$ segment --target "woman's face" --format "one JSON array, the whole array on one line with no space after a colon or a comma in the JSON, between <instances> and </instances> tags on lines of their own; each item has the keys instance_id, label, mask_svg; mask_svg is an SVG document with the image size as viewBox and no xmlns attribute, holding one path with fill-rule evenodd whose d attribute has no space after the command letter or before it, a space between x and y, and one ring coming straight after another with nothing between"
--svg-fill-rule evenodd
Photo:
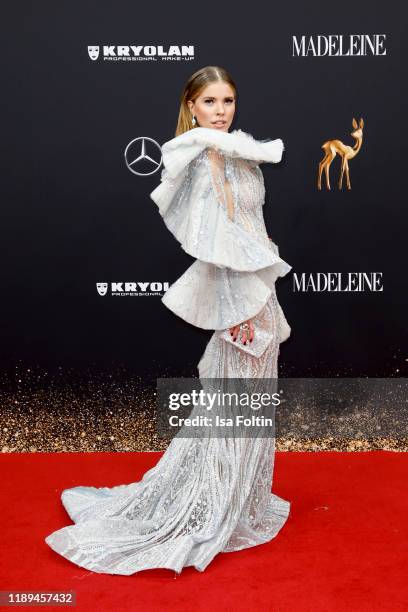
<instances>
[{"instance_id":1,"label":"woman's face","mask_svg":"<svg viewBox=\"0 0 408 612\"><path fill-rule=\"evenodd\" d=\"M188 101L191 114L195 116L199 127L211 128L227 132L231 126L235 112L235 96L234 91L228 83L217 81L205 87L204 89L194 101Z\"/></svg>"}]
</instances>

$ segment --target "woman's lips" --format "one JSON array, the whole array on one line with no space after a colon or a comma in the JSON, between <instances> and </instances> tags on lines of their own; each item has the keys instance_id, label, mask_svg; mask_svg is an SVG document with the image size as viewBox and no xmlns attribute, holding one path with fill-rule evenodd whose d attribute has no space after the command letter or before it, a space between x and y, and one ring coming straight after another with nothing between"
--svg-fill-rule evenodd
<instances>
[{"instance_id":1,"label":"woman's lips","mask_svg":"<svg viewBox=\"0 0 408 612\"><path fill-rule=\"evenodd\" d=\"M226 122L224 121L217 121L212 123L215 125L225 125Z\"/></svg>"}]
</instances>

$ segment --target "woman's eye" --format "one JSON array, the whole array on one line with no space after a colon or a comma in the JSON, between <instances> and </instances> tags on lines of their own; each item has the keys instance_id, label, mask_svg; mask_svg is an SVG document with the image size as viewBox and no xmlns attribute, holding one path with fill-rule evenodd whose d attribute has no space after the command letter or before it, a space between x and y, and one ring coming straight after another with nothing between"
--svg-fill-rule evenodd
<instances>
[{"instance_id":1,"label":"woman's eye","mask_svg":"<svg viewBox=\"0 0 408 612\"><path fill-rule=\"evenodd\" d=\"M225 102L229 104L231 104L235 101L232 99L226 99ZM205 100L205 103L207 104L209 103L211 104L215 101L213 100Z\"/></svg>"}]
</instances>

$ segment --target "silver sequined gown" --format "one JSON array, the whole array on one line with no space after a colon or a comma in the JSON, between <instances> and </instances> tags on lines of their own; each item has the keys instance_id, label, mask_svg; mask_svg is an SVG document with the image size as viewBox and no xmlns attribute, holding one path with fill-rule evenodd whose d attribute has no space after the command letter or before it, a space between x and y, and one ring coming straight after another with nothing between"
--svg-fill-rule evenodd
<instances>
[{"instance_id":1,"label":"silver sequined gown","mask_svg":"<svg viewBox=\"0 0 408 612\"><path fill-rule=\"evenodd\" d=\"M284 145L280 139L260 142L241 130L227 133L207 128L195 128L162 145L164 166L161 183L151 194L167 227L196 262L169 288L163 299L164 304L176 314L195 326L215 330L198 365L200 378L276 378L279 346L291 333L276 296L275 281L291 269L279 256L277 246L268 239L263 217L265 190L259 162L280 162ZM192 566L202 572L219 552L231 552L265 543L274 538L286 521L291 503L271 493L274 459L274 438L223 438L210 436L199 439L175 437L156 465L145 473L141 481L109 488L78 486L62 491L62 502L74 523L50 534L45 540L50 547L77 565L99 573L130 575L145 569L168 568L180 573L183 567ZM255 339L251 346L230 342L225 330L250 318L254 321Z\"/></svg>"}]
</instances>

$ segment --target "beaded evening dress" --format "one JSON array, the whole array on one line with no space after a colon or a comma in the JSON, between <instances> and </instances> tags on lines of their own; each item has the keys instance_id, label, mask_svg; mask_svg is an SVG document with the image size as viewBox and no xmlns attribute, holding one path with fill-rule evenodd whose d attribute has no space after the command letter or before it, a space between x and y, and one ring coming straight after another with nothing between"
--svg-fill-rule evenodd
<instances>
[{"instance_id":1,"label":"beaded evening dress","mask_svg":"<svg viewBox=\"0 0 408 612\"><path fill-rule=\"evenodd\" d=\"M276 379L280 343L287 339L291 331L276 297L275 280L292 269L279 255L278 248L268 237L263 217L265 191L260 162L280 162L284 146L282 140L258 141L240 129L229 133L199 126L169 141L162 146L164 168L160 184L151 194L167 227L181 244L182 248L196 260L168 290L162 299L163 303L177 315L193 325L214 331L198 366L199 379ZM57 530L45 538L46 543L55 551L77 565L99 573L130 575L145 569L168 568L180 573L183 567L192 566L202 572L218 553L236 551L268 542L275 537L288 518L291 504L271 492L275 452L275 438L181 437L175 436L157 464L145 473L141 481L112 487L77 486L62 491L62 502L74 524ZM249 345L231 341L226 330L249 319L253 320L256 339Z\"/></svg>"}]
</instances>

